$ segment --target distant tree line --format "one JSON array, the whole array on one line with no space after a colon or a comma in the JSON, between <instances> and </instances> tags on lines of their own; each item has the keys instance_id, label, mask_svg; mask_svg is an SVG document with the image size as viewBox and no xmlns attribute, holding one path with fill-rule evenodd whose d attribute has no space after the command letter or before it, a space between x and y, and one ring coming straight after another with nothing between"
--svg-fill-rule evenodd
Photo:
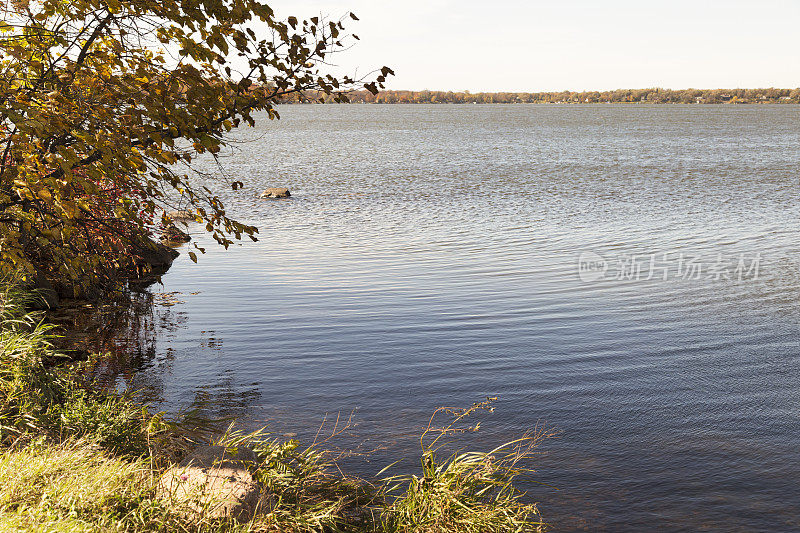
<instances>
[{"instance_id":1,"label":"distant tree line","mask_svg":"<svg viewBox=\"0 0 800 533\"><path fill-rule=\"evenodd\" d=\"M721 103L744 104L771 103L800 103L800 88L792 89L765 88L757 89L694 89L676 90L657 88L647 89L621 89L610 91L596 91L574 92L570 91L526 93L518 92L474 93L473 92L385 90L375 94L365 90L352 92L346 96L350 103L375 103L388 104L407 103L412 104L423 103L476 104L499 103L647 103L717 104ZM314 102L318 101L333 102L333 96L321 94L292 95L282 101L285 103Z\"/></svg>"}]
</instances>

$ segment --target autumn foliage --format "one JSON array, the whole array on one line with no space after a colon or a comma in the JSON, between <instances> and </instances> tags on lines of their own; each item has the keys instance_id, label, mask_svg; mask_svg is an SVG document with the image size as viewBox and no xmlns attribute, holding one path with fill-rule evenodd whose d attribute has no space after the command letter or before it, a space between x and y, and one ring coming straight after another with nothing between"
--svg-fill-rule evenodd
<instances>
[{"instance_id":1,"label":"autumn foliage","mask_svg":"<svg viewBox=\"0 0 800 533\"><path fill-rule=\"evenodd\" d=\"M79 294L85 286L117 283L117 273L140 268L153 245L147 235L174 207L189 209L223 247L242 237L256 238L257 228L231 220L218 196L199 181L191 166L198 154L215 154L226 144L226 134L261 117L279 118L273 106L282 98L310 93L345 102L347 92L357 87L376 93L392 70L385 67L368 78L336 77L325 72L330 56L350 46L353 35L345 33L344 20L328 21L319 18L278 20L269 6L254 0L18 0L4 7L0 28L0 276L21 271L28 276L45 276ZM224 184L237 190L244 185L238 180Z\"/></svg>"}]
</instances>

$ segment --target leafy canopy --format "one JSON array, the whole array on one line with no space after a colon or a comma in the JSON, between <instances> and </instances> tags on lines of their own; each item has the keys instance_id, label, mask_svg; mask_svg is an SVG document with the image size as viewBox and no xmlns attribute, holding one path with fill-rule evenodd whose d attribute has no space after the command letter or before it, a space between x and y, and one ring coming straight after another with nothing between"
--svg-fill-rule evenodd
<instances>
[{"instance_id":1,"label":"leafy canopy","mask_svg":"<svg viewBox=\"0 0 800 533\"><path fill-rule=\"evenodd\" d=\"M222 246L246 236L255 240L257 229L229 218L220 199L191 172L192 161L201 153L217 154L224 145L227 133L243 124L253 125L258 112L278 119L274 105L290 95L321 94L340 102L347 101L347 91L363 87L375 94L392 71L387 66L363 79L327 74L330 56L347 48L357 36L345 33L343 20L330 21L319 18L278 20L269 6L256 0L14 0L3 9L0 29L0 274L21 270L67 284L78 293L83 285L112 280L116 271L140 268L153 244L146 236L156 223L168 222L167 211L175 207L188 208ZM243 186L239 180L227 182L234 190Z\"/></svg>"}]
</instances>

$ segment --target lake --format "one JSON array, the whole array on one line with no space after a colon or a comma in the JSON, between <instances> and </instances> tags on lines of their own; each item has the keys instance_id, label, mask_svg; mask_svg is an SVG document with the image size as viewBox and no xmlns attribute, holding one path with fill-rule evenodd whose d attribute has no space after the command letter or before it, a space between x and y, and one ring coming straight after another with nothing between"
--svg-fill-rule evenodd
<instances>
[{"instance_id":1,"label":"lake","mask_svg":"<svg viewBox=\"0 0 800 533\"><path fill-rule=\"evenodd\" d=\"M324 419L354 413L353 427L331 444L364 453L343 462L346 469L370 477L399 457L398 472L414 468L419 434L437 406L464 406L497 395L494 412L481 418L483 430L458 438L458 446L486 450L541 423L558 430L558 437L545 442L527 487L554 530L800 531L800 135L800 106L500 105L282 106L282 120L243 130L221 159L226 176L244 181L244 191L220 191L232 215L260 227L260 241L224 249L210 245L195 266L184 251L155 291L157 304L147 328L148 347L110 375L119 388L140 389L156 408L176 413L195 408L208 417L237 416L243 429L261 427L311 442ZM290 200L261 200L257 194L270 185L290 187ZM191 228L199 244L210 243L197 226ZM218 167L204 160L202 169L220 175Z\"/></svg>"}]
</instances>

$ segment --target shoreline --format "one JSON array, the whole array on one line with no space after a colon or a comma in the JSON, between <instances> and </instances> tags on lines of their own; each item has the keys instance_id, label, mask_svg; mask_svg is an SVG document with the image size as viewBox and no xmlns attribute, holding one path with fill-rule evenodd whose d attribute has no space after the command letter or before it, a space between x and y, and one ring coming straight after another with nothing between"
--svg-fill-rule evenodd
<instances>
[{"instance_id":1,"label":"shoreline","mask_svg":"<svg viewBox=\"0 0 800 533\"><path fill-rule=\"evenodd\" d=\"M362 480L341 472L332 453L323 449L325 442L345 429L334 429L329 439L303 447L298 441L273 437L261 430L246 435L231 425L222 435L188 420L166 420L164 413L154 413L130 395L98 388L87 370L104 355L95 353L85 361L76 361L54 347L55 327L45 322L43 311L29 311L37 296L16 286L0 286L2 367L0 371L0 435L3 447L0 457L0 530L29 530L46 524L54 530L85 531L339 531L398 533L433 527L436 531L462 533L477 525L493 531L545 531L536 503L522 502L524 493L514 485L524 461L533 458L537 444L551 435L541 430L486 452L438 454L442 436L478 429L468 418L478 411L491 409L492 398L464 409L435 411L444 419L441 427L429 425L421 437L421 473Z\"/></svg>"},{"instance_id":2,"label":"shoreline","mask_svg":"<svg viewBox=\"0 0 800 533\"><path fill-rule=\"evenodd\" d=\"M636 104L800 104L800 88L787 88L687 89L677 90L658 88L642 88L640 89L621 89L602 91L543 91L537 92L515 91L485 92L434 91L430 90L415 91L409 90L384 90L377 94L362 90L352 91L347 94L346 101L336 100L323 93L312 93L302 97L283 98L280 103L368 103L391 104L446 103L457 104L610 104L615 103Z\"/></svg>"}]
</instances>

